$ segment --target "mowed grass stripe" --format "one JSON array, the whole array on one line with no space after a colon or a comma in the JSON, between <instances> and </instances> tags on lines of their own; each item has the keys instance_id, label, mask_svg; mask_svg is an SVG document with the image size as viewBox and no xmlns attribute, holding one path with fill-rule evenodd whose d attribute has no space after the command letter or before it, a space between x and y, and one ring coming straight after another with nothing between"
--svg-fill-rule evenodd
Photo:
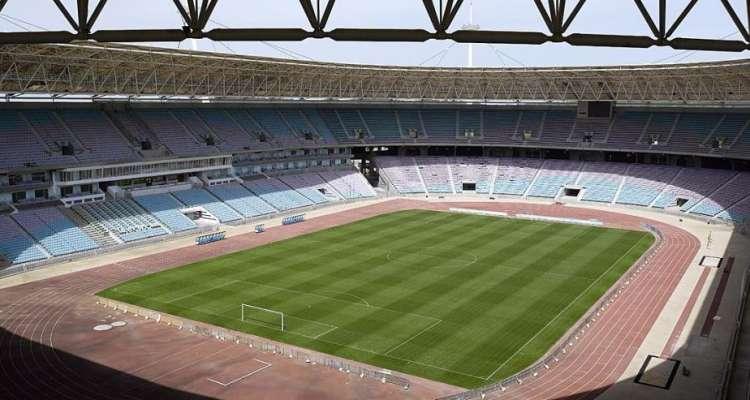
<instances>
[{"instance_id":1,"label":"mowed grass stripe","mask_svg":"<svg viewBox=\"0 0 750 400\"><path fill-rule=\"evenodd\" d=\"M439 276L430 283L435 288L439 288L440 292L423 287L416 287L409 285L409 278L405 278L404 283L411 289L406 296L391 298L390 303L384 305L384 307L398 309L402 307L408 307L418 311L422 311L420 307L424 307L431 302L442 303L441 298L457 289L455 286L451 288L451 284L460 281L460 276L466 275L466 271L461 269L456 269L453 275L445 276ZM450 314L446 314L444 309L441 319L451 322ZM430 267L425 267L422 272L412 276L418 276L422 274L430 274ZM538 232L530 236L536 238L541 238Z\"/></svg>"},{"instance_id":2,"label":"mowed grass stripe","mask_svg":"<svg viewBox=\"0 0 750 400\"><path fill-rule=\"evenodd\" d=\"M484 341L479 340L484 336L482 331L487 324L507 326L509 330L521 327L525 330L540 328L525 313L514 319L506 319L499 315L491 319L492 304L501 303L518 291L537 282L537 278L520 271L511 275L497 280L494 285L483 290L470 292L463 301L458 302L444 313L443 319L455 323L455 327L468 334L454 336L453 332L447 331L443 335L423 336L424 342L415 341L399 355L404 358L430 359L434 363L442 364L453 363L452 369L466 371L474 375L484 376L489 374L496 364L489 363L489 359L482 357L474 359L473 349L493 354L500 359L507 358L517 345L516 341L522 340L522 336L514 334L501 338L491 337ZM552 263L546 263L547 258L554 260L559 253L569 253L567 245L586 240L583 236L589 231L581 227L570 225L549 225L530 240L521 245L522 250L519 254L534 254L532 263L527 264L528 270L537 270L554 267ZM459 358L448 349L458 345L463 346L463 352L473 359L464 363L464 357ZM572 236L562 244L553 245L566 232ZM448 346L441 346L445 341L454 342ZM455 337L460 337L461 341L455 341ZM523 303L518 307L523 310Z\"/></svg>"},{"instance_id":3,"label":"mowed grass stripe","mask_svg":"<svg viewBox=\"0 0 750 400\"><path fill-rule=\"evenodd\" d=\"M554 317L549 320L542 329L537 332L534 336L517 349L515 353L496 368L487 378L491 378L495 375L518 354L523 352L527 346L528 346L540 337L548 327L553 326L556 321L569 309L574 307L580 298L584 297L592 288L596 286L597 282L603 278L613 269L617 268L619 263L629 255L646 236L641 236L635 243L630 244L636 235L629 235L629 232L623 232L618 241L612 242L607 250L597 255L600 258L605 258L605 254L618 248L629 245L628 250L612 263L608 269L604 271L598 278L584 289L571 301L566 301L567 303L562 310L556 313ZM565 295L561 289L565 287L565 284L561 284L551 295L553 296L558 295ZM527 307L532 310L537 308L533 306ZM626 235L631 237L625 239ZM588 265L597 265L592 263Z\"/></svg>"},{"instance_id":4,"label":"mowed grass stripe","mask_svg":"<svg viewBox=\"0 0 750 400\"><path fill-rule=\"evenodd\" d=\"M555 324L549 326L501 369L496 372L492 379L497 380L512 374L537 360L541 354L545 353L551 344L556 342L574 323L580 319L583 315L622 275L626 271L653 245L654 240L651 235L643 234L639 239L637 236L638 232L630 232L631 236L627 239L632 243L635 237L636 242L632 249L618 258L617 263L597 280L594 286L590 287L583 295L555 320Z\"/></svg>"},{"instance_id":5,"label":"mowed grass stripe","mask_svg":"<svg viewBox=\"0 0 750 400\"><path fill-rule=\"evenodd\" d=\"M345 330L362 332L362 336L358 337L350 336L345 338L337 336L338 331L331 332L327 337L336 337L335 341L343 346L354 345L360 341L367 341L374 337L391 337L394 333L389 324L372 325L367 321L373 318L380 320L389 309L397 309L391 304L382 304L383 308L375 309L371 313L363 315L355 321L351 321L341 328ZM420 248L432 243L444 235L451 236L467 230L470 226L476 223L474 216L463 216L468 218L462 218L435 228L431 230L426 230L416 235L417 241L410 241L405 245L396 247L397 250L403 250L409 247ZM400 278L403 285L408 285L409 280L418 274L404 274L402 270L385 270L378 280L385 281L391 281L395 278ZM361 265L367 265L367 268L376 268L389 262L381 256L367 261ZM363 282L358 289L364 290L372 282ZM397 319L391 323L400 323ZM421 327L414 327L418 330L425 328ZM408 314L404 313L402 319Z\"/></svg>"},{"instance_id":6,"label":"mowed grass stripe","mask_svg":"<svg viewBox=\"0 0 750 400\"><path fill-rule=\"evenodd\" d=\"M554 318L583 290L591 284L572 278L542 282L535 278L531 278L525 282L515 282L517 293L523 293L524 288L543 288L543 294L535 297L535 301L523 303L519 296L515 296L520 304L517 308L517 316L504 322L509 327L528 325L530 330L538 331L547 327L550 320ZM620 247L621 234L615 234L607 238L608 233L590 229L578 236L560 245L545 257L534 262L529 268L533 270L545 263L550 265L563 260L555 257L562 255L567 259L580 258L582 269L594 268L598 265L614 264L609 254L621 254L613 251ZM487 353L506 363L526 341L517 336L511 337L506 335L500 338L487 338L475 344L474 348L466 352L463 357L455 362L456 365L473 365L476 373L484 376L494 372L497 364L486 363L482 365L471 361L479 355L485 355L484 359L488 360ZM586 246L604 249L593 254ZM519 272L519 279L524 279L522 272ZM601 260L591 255L602 255ZM554 343L548 343L548 347Z\"/></svg>"},{"instance_id":7,"label":"mowed grass stripe","mask_svg":"<svg viewBox=\"0 0 750 400\"><path fill-rule=\"evenodd\" d=\"M187 265L177 269L167 277L157 274L148 275L134 280L132 287L137 288L141 285L145 291L150 291L162 289L167 293L180 288L190 291L191 287L185 284L197 284L204 278L215 277L217 273L224 273L228 271L243 273L249 268L271 267L275 271L275 266L293 268L291 262L306 257L305 253L299 252L289 252L289 246L295 246L293 239L276 242L263 247L259 255L240 252L219 257L215 259ZM386 234L391 230L397 230L402 222L401 229L407 230L411 224L422 226L425 217L420 211L412 214L396 213L385 215L382 221L376 217L335 228L350 232L354 237L353 242L360 240L369 240L380 241L379 231ZM325 233L314 233L310 235L321 235ZM393 222L399 220L398 225ZM214 268L207 268L210 264ZM273 257L278 253L279 257ZM132 293L137 294L137 290Z\"/></svg>"},{"instance_id":8,"label":"mowed grass stripe","mask_svg":"<svg viewBox=\"0 0 750 400\"><path fill-rule=\"evenodd\" d=\"M329 264L328 268L321 268L318 275L313 279L299 281L295 281L290 285L285 276L279 276L278 279L265 281L282 287L298 291L314 292L320 289L342 291L329 287L338 279L354 279L358 276L363 274L367 271L360 265L369 265L367 259L357 259L357 256L350 256L349 261L340 264L336 263ZM440 232L425 230L420 228L421 233L415 232L401 232L398 236L407 236L412 235L413 237L428 236L427 240L433 240L434 237L440 235ZM443 224L439 230L447 230L451 228L452 224ZM325 318L325 315L314 315L311 317L320 318ZM349 251L345 254L341 254L341 259L346 259L346 254L351 254ZM312 309L325 311L324 308L314 308ZM263 279L253 278L253 280L259 281L263 281ZM336 310L328 310L329 313ZM341 327L347 329L353 327ZM458 221L454 221L453 224L458 223ZM383 259L382 254L379 258Z\"/></svg>"},{"instance_id":9,"label":"mowed grass stripe","mask_svg":"<svg viewBox=\"0 0 750 400\"><path fill-rule=\"evenodd\" d=\"M392 213L135 279L106 291L101 295L190 318L461 386L474 388L513 373L539 358L653 242L649 234L638 232L425 211ZM240 321L240 303L253 303L286 313L291 331Z\"/></svg>"}]
</instances>

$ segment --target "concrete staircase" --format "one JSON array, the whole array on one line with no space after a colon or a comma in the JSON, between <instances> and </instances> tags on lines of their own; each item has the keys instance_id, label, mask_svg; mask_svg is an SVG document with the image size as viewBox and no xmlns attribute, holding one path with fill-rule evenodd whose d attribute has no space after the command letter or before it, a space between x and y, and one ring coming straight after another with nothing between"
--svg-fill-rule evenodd
<instances>
[{"instance_id":1,"label":"concrete staircase","mask_svg":"<svg viewBox=\"0 0 750 400\"><path fill-rule=\"evenodd\" d=\"M71 208L61 208L63 214L76 224L79 227L101 247L108 247L116 245L120 243L111 236L107 230L96 224L87 222L87 221Z\"/></svg>"}]
</instances>

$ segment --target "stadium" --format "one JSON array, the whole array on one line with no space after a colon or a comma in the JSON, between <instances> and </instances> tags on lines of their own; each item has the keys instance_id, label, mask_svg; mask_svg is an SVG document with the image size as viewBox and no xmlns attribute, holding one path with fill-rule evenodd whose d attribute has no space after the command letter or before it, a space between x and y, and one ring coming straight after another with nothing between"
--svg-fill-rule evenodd
<instances>
[{"instance_id":1,"label":"stadium","mask_svg":"<svg viewBox=\"0 0 750 400\"><path fill-rule=\"evenodd\" d=\"M18 1L0 0L0 273L0 397L8 399L747 399L750 393L750 329L745 319L750 251L750 60L742 57L750 46L750 4L725 0L708 7L695 0L604 5L583 1L514 0L509 12L493 1L383 1L378 4L307 0L253 4L228 0L179 0L133 5L104 0L53 1L35 8ZM515 18L512 25L493 21L503 11ZM691 30L691 23L735 32ZM542 65L532 68L517 60L526 57ZM584 19L593 15L599 34ZM269 21L253 20L266 11Z\"/></svg>"}]
</instances>

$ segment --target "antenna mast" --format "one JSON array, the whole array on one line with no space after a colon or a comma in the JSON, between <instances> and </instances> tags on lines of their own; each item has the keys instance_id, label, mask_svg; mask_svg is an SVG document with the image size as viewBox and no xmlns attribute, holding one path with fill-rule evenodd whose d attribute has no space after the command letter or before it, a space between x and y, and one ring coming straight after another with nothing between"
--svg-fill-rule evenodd
<instances>
[{"instance_id":1,"label":"antenna mast","mask_svg":"<svg viewBox=\"0 0 750 400\"><path fill-rule=\"evenodd\" d=\"M479 24L474 24L473 17L473 0L469 3L469 13L470 11L469 19L469 24L463 25L461 28L464 30L479 30L480 28ZM473 51L474 43L468 43L468 52L467 67L471 68L474 66L473 61Z\"/></svg>"}]
</instances>

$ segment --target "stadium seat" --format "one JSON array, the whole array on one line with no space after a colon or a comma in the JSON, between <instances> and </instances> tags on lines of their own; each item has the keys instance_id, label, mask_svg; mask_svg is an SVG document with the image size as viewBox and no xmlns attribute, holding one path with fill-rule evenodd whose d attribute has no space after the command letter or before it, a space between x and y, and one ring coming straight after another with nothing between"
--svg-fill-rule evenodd
<instances>
[{"instance_id":1,"label":"stadium seat","mask_svg":"<svg viewBox=\"0 0 750 400\"><path fill-rule=\"evenodd\" d=\"M179 210L185 207L169 194L156 194L152 195L135 196L134 199L137 203L151 213L164 224L173 232L180 232L197 228L195 223L179 211Z\"/></svg>"},{"instance_id":2,"label":"stadium seat","mask_svg":"<svg viewBox=\"0 0 750 400\"><path fill-rule=\"evenodd\" d=\"M80 205L72 207L83 219L89 223L97 225L111 234L115 235L125 242L129 242L164 235L168 233L154 217L139 206L132 200L117 200Z\"/></svg>"},{"instance_id":3,"label":"stadium seat","mask_svg":"<svg viewBox=\"0 0 750 400\"><path fill-rule=\"evenodd\" d=\"M323 179L342 196L346 199L353 199L374 197L377 195L372 187L367 181L363 175L358 172L345 170L322 171L318 174Z\"/></svg>"},{"instance_id":4,"label":"stadium seat","mask_svg":"<svg viewBox=\"0 0 750 400\"><path fill-rule=\"evenodd\" d=\"M426 189L420 177L417 165L413 158L385 157L380 157L376 161L381 173L387 177L389 181L399 193L405 194L426 193Z\"/></svg>"},{"instance_id":5,"label":"stadium seat","mask_svg":"<svg viewBox=\"0 0 750 400\"><path fill-rule=\"evenodd\" d=\"M235 211L230 207L213 196L205 190L200 188L194 188L189 190L177 191L172 193L175 197L187 206L198 206L202 207L223 223L241 220L242 216Z\"/></svg>"},{"instance_id":6,"label":"stadium seat","mask_svg":"<svg viewBox=\"0 0 750 400\"><path fill-rule=\"evenodd\" d=\"M277 210L257 196L238 183L228 183L230 184L216 185L207 189L228 205L245 217L250 218L275 213Z\"/></svg>"},{"instance_id":7,"label":"stadium seat","mask_svg":"<svg viewBox=\"0 0 750 400\"><path fill-rule=\"evenodd\" d=\"M494 194L520 196L524 195L532 182L542 164L542 160L536 159L524 159L500 158L498 161L498 166L492 192Z\"/></svg>"},{"instance_id":8,"label":"stadium seat","mask_svg":"<svg viewBox=\"0 0 750 400\"><path fill-rule=\"evenodd\" d=\"M20 264L45 259L47 257L34 241L33 239L29 237L13 219L7 216L0 216L0 254L12 264Z\"/></svg>"},{"instance_id":9,"label":"stadium seat","mask_svg":"<svg viewBox=\"0 0 750 400\"><path fill-rule=\"evenodd\" d=\"M341 199L333 188L329 185L317 174L296 174L294 175L285 175L279 176L279 179L316 204L321 204Z\"/></svg>"},{"instance_id":10,"label":"stadium seat","mask_svg":"<svg viewBox=\"0 0 750 400\"><path fill-rule=\"evenodd\" d=\"M577 185L583 188L582 200L587 201L605 203L613 203L628 168L628 164L614 163L585 163L583 171Z\"/></svg>"},{"instance_id":11,"label":"stadium seat","mask_svg":"<svg viewBox=\"0 0 750 400\"><path fill-rule=\"evenodd\" d=\"M582 164L579 162L560 160L547 160L543 165L541 170L528 192L528 196L552 198L556 197L564 186L575 183L579 174Z\"/></svg>"},{"instance_id":12,"label":"stadium seat","mask_svg":"<svg viewBox=\"0 0 750 400\"><path fill-rule=\"evenodd\" d=\"M670 183L675 177L680 170L674 167L654 165L645 165L637 164L631 166L627 177L624 183L619 196L616 200L616 203L630 205L649 206Z\"/></svg>"},{"instance_id":13,"label":"stadium seat","mask_svg":"<svg viewBox=\"0 0 750 400\"><path fill-rule=\"evenodd\" d=\"M73 222L68 219L55 207L21 211L11 217L20 225L52 255L58 256L95 249L99 247L97 243L89 237L78 227Z\"/></svg>"},{"instance_id":14,"label":"stadium seat","mask_svg":"<svg viewBox=\"0 0 750 400\"><path fill-rule=\"evenodd\" d=\"M243 185L248 189L260 197L266 202L270 204L277 209L284 211L312 205L314 203L282 182L274 178L268 179L258 179L246 181Z\"/></svg>"}]
</instances>

